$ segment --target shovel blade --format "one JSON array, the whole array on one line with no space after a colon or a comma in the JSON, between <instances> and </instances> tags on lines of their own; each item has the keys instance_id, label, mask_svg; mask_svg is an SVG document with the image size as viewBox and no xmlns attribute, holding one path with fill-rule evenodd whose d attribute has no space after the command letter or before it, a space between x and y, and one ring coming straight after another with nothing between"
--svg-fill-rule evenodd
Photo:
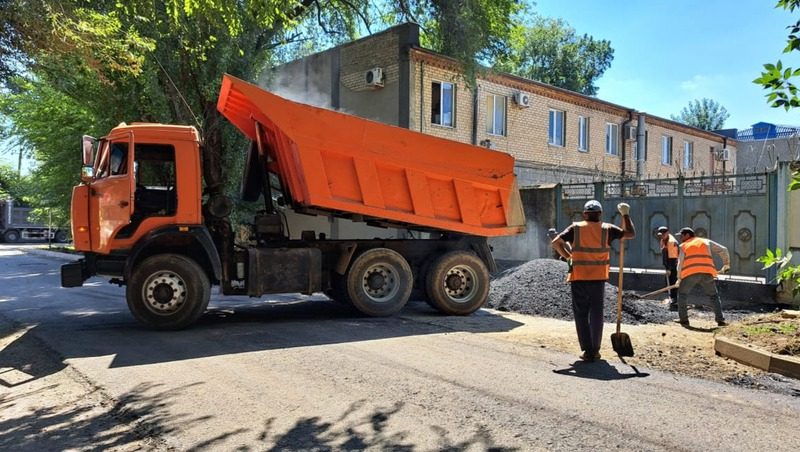
<instances>
[{"instance_id":1,"label":"shovel blade","mask_svg":"<svg viewBox=\"0 0 800 452\"><path fill-rule=\"evenodd\" d=\"M634 352L632 343L628 334L620 332L621 333L613 333L611 336L611 340L613 349L619 356L624 357L634 357Z\"/></svg>"}]
</instances>

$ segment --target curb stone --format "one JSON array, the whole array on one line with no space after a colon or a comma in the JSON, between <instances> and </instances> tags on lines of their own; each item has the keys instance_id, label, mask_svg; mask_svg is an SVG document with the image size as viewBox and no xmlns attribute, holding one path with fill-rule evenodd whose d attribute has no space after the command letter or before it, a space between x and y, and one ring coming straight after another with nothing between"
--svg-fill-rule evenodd
<instances>
[{"instance_id":1,"label":"curb stone","mask_svg":"<svg viewBox=\"0 0 800 452\"><path fill-rule=\"evenodd\" d=\"M44 256L66 261L73 261L77 260L83 256L80 255L53 251L37 248L18 248L18 250L26 253Z\"/></svg>"},{"instance_id":2,"label":"curb stone","mask_svg":"<svg viewBox=\"0 0 800 452\"><path fill-rule=\"evenodd\" d=\"M800 379L800 359L776 354L743 345L723 336L719 336L715 338L714 349L718 354L732 359L738 362L770 372L777 373L791 378Z\"/></svg>"}]
</instances>

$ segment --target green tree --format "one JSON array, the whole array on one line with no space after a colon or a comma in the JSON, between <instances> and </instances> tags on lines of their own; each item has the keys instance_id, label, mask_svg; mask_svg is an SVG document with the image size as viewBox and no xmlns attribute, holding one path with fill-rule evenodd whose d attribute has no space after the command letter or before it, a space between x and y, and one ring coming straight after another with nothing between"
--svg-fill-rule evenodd
<instances>
[{"instance_id":1,"label":"green tree","mask_svg":"<svg viewBox=\"0 0 800 452\"><path fill-rule=\"evenodd\" d=\"M690 102L688 106L683 108L679 115L671 115L671 119L678 122L702 129L711 131L722 129L726 121L730 116L726 109L716 101L707 98L703 98L699 100L696 99Z\"/></svg>"},{"instance_id":2,"label":"green tree","mask_svg":"<svg viewBox=\"0 0 800 452\"><path fill-rule=\"evenodd\" d=\"M510 49L504 54L499 54L493 68L588 95L596 95L598 89L595 83L611 65L614 51L609 40L597 40L585 34L581 36L562 19L551 19L536 16L531 26L523 28L521 32L515 35L509 45Z\"/></svg>"},{"instance_id":3,"label":"green tree","mask_svg":"<svg viewBox=\"0 0 800 452\"><path fill-rule=\"evenodd\" d=\"M766 95L769 104L775 108L783 107L787 111L792 108L800 107L800 97L798 97L798 88L791 80L800 75L800 68L794 69L790 67L784 67L782 61L778 59L777 63L768 63L763 65L765 70L759 78L755 79L754 83L758 84L768 91ZM800 19L794 24L788 26L789 32L786 45L782 52L786 54L800 51ZM775 7L794 12L800 8L800 0L779 0Z\"/></svg>"},{"instance_id":4,"label":"green tree","mask_svg":"<svg viewBox=\"0 0 800 452\"><path fill-rule=\"evenodd\" d=\"M798 88L789 80L800 75L800 69L783 68L780 60L775 64L764 64L765 71L753 82L770 91L767 95L768 103L775 108L782 107L787 110L800 107L800 98L798 98ZM766 254L756 259L764 265L764 269L775 267L777 271L776 279L779 284L785 281L793 283L793 296L797 297L800 293L800 265L792 265L792 254L789 250L785 253L779 248L774 251L767 249ZM787 27L790 31L787 40L787 44L783 51L785 53L800 51L800 19L795 24ZM793 12L800 9L800 0L779 0L775 7ZM792 174L792 180L788 188L789 191L800 190L800 169Z\"/></svg>"},{"instance_id":5,"label":"green tree","mask_svg":"<svg viewBox=\"0 0 800 452\"><path fill-rule=\"evenodd\" d=\"M294 55L298 52L280 53L293 43L302 51L355 38L364 27L414 13L429 19L428 36L438 37L444 49L450 41L464 41L463 36L450 33L454 26L476 31L468 50L454 55L474 58L488 49L499 48L503 40L495 36L508 29L509 15L518 9L517 0L466 0L467 14L442 0L385 1L391 14L377 15L373 3L367 0L266 0L225 0L99 1L69 0L0 0L4 25L0 30L0 56L5 98L2 112L12 120L14 134L33 147L41 169L33 176L42 178L41 185L62 191L63 204L66 213L70 188L77 179L76 160L62 154L73 152L77 159L77 139L82 133L103 134L120 121L146 121L197 125L203 140L203 167L206 193L211 197L235 190L241 163L242 139L216 110L216 97L223 72L252 81L280 55ZM72 180L68 184L56 177L56 171ZM59 128L65 143L50 133Z\"/></svg>"}]
</instances>

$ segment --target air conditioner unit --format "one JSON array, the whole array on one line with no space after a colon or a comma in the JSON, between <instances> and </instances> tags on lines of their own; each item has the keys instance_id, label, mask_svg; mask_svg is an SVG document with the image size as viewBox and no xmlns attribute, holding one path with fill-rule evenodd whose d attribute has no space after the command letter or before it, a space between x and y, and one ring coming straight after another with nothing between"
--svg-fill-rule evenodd
<instances>
[{"instance_id":1,"label":"air conditioner unit","mask_svg":"<svg viewBox=\"0 0 800 452\"><path fill-rule=\"evenodd\" d=\"M522 92L514 93L513 99L516 104L523 108L530 107L531 103L530 95Z\"/></svg>"},{"instance_id":2,"label":"air conditioner unit","mask_svg":"<svg viewBox=\"0 0 800 452\"><path fill-rule=\"evenodd\" d=\"M384 87L384 76L382 68L377 67L366 71L365 76L365 81L367 86L374 87Z\"/></svg>"},{"instance_id":3,"label":"air conditioner unit","mask_svg":"<svg viewBox=\"0 0 800 452\"><path fill-rule=\"evenodd\" d=\"M724 148L716 151L716 159L720 161L729 161L730 159L730 152L728 148Z\"/></svg>"},{"instance_id":4,"label":"air conditioner unit","mask_svg":"<svg viewBox=\"0 0 800 452\"><path fill-rule=\"evenodd\" d=\"M633 126L626 126L624 129L624 139L627 140L636 140L637 138L637 127Z\"/></svg>"}]
</instances>

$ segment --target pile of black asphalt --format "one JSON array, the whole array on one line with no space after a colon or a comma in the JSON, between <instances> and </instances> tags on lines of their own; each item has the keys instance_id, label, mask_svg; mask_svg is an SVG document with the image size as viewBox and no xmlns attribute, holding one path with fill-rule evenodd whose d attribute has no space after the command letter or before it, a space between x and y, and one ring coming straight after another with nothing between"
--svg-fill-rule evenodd
<instances>
[{"instance_id":1,"label":"pile of black asphalt","mask_svg":"<svg viewBox=\"0 0 800 452\"><path fill-rule=\"evenodd\" d=\"M492 280L488 299L485 306L494 309L565 320L573 320L570 285L566 280L568 267L565 262L554 259L534 259L518 266L509 268L495 275ZM622 323L630 324L667 323L677 319L677 312L671 312L664 293L652 299L642 299L637 296L639 292L623 290ZM783 307L774 303L756 302L743 302L723 299L722 304L726 320L734 321L755 313L775 312ZM617 288L606 282L604 302L604 318L606 322L616 322L617 302ZM689 315L713 320L713 311L709 305L693 303L704 303L703 297L696 294L690 299L689 308L694 312Z\"/></svg>"},{"instance_id":2,"label":"pile of black asphalt","mask_svg":"<svg viewBox=\"0 0 800 452\"><path fill-rule=\"evenodd\" d=\"M507 269L493 278L486 307L499 310L566 320L573 320L570 286L566 281L568 267L565 262L554 259L535 259L518 266ZM634 292L623 291L623 303L622 322L626 324L668 323L677 317L676 312L669 312L669 306L663 302L664 296L653 299L638 299ZM617 310L617 288L606 282L604 302L604 319L608 322L616 322Z\"/></svg>"}]
</instances>

